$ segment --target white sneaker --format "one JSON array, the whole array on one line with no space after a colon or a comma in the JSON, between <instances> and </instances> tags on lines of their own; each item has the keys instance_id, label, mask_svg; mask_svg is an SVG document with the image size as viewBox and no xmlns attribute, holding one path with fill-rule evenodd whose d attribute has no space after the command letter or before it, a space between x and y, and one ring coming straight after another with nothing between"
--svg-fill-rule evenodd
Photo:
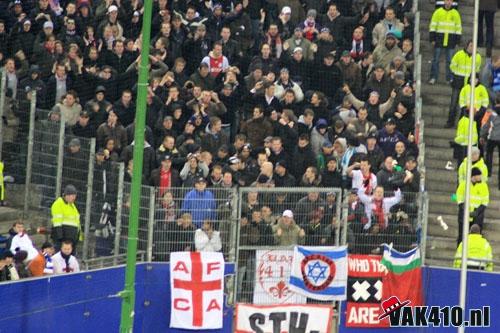
<instances>
[{"instance_id":1,"label":"white sneaker","mask_svg":"<svg viewBox=\"0 0 500 333\"><path fill-rule=\"evenodd\" d=\"M445 167L446 170L452 171L454 170L453 163L451 161L447 161L447 163Z\"/></svg>"},{"instance_id":2,"label":"white sneaker","mask_svg":"<svg viewBox=\"0 0 500 333\"><path fill-rule=\"evenodd\" d=\"M428 82L430 85L434 85L436 83L436 79L435 78L431 78Z\"/></svg>"}]
</instances>

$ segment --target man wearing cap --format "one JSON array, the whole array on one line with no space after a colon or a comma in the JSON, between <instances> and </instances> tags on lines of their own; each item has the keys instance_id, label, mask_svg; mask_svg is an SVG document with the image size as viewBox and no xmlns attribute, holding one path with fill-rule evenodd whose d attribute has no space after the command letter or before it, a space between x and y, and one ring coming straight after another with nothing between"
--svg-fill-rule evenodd
<instances>
[{"instance_id":1,"label":"man wearing cap","mask_svg":"<svg viewBox=\"0 0 500 333\"><path fill-rule=\"evenodd\" d=\"M80 214L75 204L77 193L75 186L71 185L67 185L65 188L62 196L55 200L51 207L52 225L52 238L55 243L56 250L60 247L62 240L70 240L75 247L78 242L81 229L80 222Z\"/></svg>"},{"instance_id":2,"label":"man wearing cap","mask_svg":"<svg viewBox=\"0 0 500 333\"><path fill-rule=\"evenodd\" d=\"M285 210L282 215L277 224L272 226L275 242L280 246L287 246L294 245L303 244L305 240L305 231L299 226L295 223L294 218L294 213L290 210Z\"/></svg>"},{"instance_id":3,"label":"man wearing cap","mask_svg":"<svg viewBox=\"0 0 500 333\"><path fill-rule=\"evenodd\" d=\"M271 4L276 4L280 11L281 15L290 15L290 19L291 23L295 26L302 22L305 18L304 6L300 0L269 0L268 2Z\"/></svg>"},{"instance_id":4,"label":"man wearing cap","mask_svg":"<svg viewBox=\"0 0 500 333\"><path fill-rule=\"evenodd\" d=\"M293 23L291 20L291 8L287 6L283 6L285 7L282 7L281 11L278 17L278 29L279 29L282 40L285 40L291 37L294 28ZM303 10L301 6L300 8Z\"/></svg>"},{"instance_id":5,"label":"man wearing cap","mask_svg":"<svg viewBox=\"0 0 500 333\"><path fill-rule=\"evenodd\" d=\"M398 40L397 34L401 35L400 31L390 30L386 33L385 42L379 43L373 52L373 57L374 65L378 65L382 66L386 68L396 56L402 56L402 51L397 44Z\"/></svg>"},{"instance_id":6,"label":"man wearing cap","mask_svg":"<svg viewBox=\"0 0 500 333\"><path fill-rule=\"evenodd\" d=\"M281 56L284 61L283 56L288 55L290 58L296 52L300 50L302 54L304 59L311 61L314 59L314 53L311 47L312 43L304 37L303 31L299 27L295 28L293 36L285 41L283 45L283 49L287 52Z\"/></svg>"},{"instance_id":7,"label":"man wearing cap","mask_svg":"<svg viewBox=\"0 0 500 333\"><path fill-rule=\"evenodd\" d=\"M456 198L459 210L458 215L458 225L459 223L458 232L457 245L461 243L463 238L462 233L463 225L464 221L468 221L471 224L477 224L482 230L485 214L485 210L489 203L489 191L488 184L482 180L482 174L479 168L473 167L471 173L470 200L469 213L469 217L464 217L464 210L466 181L461 182L458 187L456 193Z\"/></svg>"},{"instance_id":8,"label":"man wearing cap","mask_svg":"<svg viewBox=\"0 0 500 333\"><path fill-rule=\"evenodd\" d=\"M192 215L193 221L197 228L200 228L204 220L216 220L216 204L213 193L209 190L206 189L207 182L205 178L199 177L195 180L194 189L188 192L184 198L182 205L182 213L189 213Z\"/></svg>"},{"instance_id":9,"label":"man wearing cap","mask_svg":"<svg viewBox=\"0 0 500 333\"><path fill-rule=\"evenodd\" d=\"M287 167L288 169L288 165L285 160L281 160L276 163L274 170L273 180L274 180L275 187L292 187L296 186L296 181L295 177L288 172Z\"/></svg>"},{"instance_id":10,"label":"man wearing cap","mask_svg":"<svg viewBox=\"0 0 500 333\"><path fill-rule=\"evenodd\" d=\"M33 45L35 37L32 30L31 32L32 24L30 20L27 19L22 22L22 26L18 28L18 27L13 28L11 34L10 39L12 42L12 54L16 54L17 52L22 51L27 59L31 59L33 52Z\"/></svg>"},{"instance_id":11,"label":"man wearing cap","mask_svg":"<svg viewBox=\"0 0 500 333\"><path fill-rule=\"evenodd\" d=\"M104 31L106 27L111 27L116 30L117 33L115 37L118 39L122 39L124 30L122 25L119 21L118 17L120 8L113 4L108 7L107 6L106 15L102 21L97 25L98 27L96 31L99 36L102 36ZM96 17L101 17L99 14L99 8L97 8L96 13ZM106 2L103 3L106 5Z\"/></svg>"},{"instance_id":12,"label":"man wearing cap","mask_svg":"<svg viewBox=\"0 0 500 333\"><path fill-rule=\"evenodd\" d=\"M396 123L394 118L388 118L385 123L384 128L380 129L377 134L378 138L378 144L381 149L384 153L385 156L389 156L393 154L395 150L395 146L398 141L403 141L407 147L408 143L407 138L402 135L396 128Z\"/></svg>"},{"instance_id":13,"label":"man wearing cap","mask_svg":"<svg viewBox=\"0 0 500 333\"><path fill-rule=\"evenodd\" d=\"M404 30L404 25L396 17L395 10L391 7L387 7L385 11L384 19L377 23L374 28L372 32L372 45L375 47L381 45L387 37L387 32L396 30L400 31L400 32Z\"/></svg>"}]
</instances>

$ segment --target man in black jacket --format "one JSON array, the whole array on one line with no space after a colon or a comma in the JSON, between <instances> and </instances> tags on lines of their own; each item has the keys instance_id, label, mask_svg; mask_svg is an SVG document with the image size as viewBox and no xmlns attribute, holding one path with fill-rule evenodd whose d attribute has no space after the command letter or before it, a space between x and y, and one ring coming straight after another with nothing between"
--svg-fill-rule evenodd
<instances>
[{"instance_id":1,"label":"man in black jacket","mask_svg":"<svg viewBox=\"0 0 500 333\"><path fill-rule=\"evenodd\" d=\"M298 144L292 157L293 165L292 173L296 179L301 179L305 172L308 167L315 166L316 161L314 151L313 153L310 143L308 134L303 134L299 137Z\"/></svg>"},{"instance_id":2,"label":"man in black jacket","mask_svg":"<svg viewBox=\"0 0 500 333\"><path fill-rule=\"evenodd\" d=\"M277 162L275 166L273 178L275 186L276 187L292 187L296 186L296 181L295 177L288 172L288 165L286 161L282 160Z\"/></svg>"}]
</instances>

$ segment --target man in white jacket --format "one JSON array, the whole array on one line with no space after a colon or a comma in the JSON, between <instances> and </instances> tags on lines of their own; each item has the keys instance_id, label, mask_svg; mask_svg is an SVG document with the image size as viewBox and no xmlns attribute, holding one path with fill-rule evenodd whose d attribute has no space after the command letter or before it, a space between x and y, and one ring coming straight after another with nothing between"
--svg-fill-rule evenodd
<instances>
[{"instance_id":1,"label":"man in white jacket","mask_svg":"<svg viewBox=\"0 0 500 333\"><path fill-rule=\"evenodd\" d=\"M35 247L32 240L25 232L25 227L23 221L18 221L14 224L13 228L17 233L12 239L10 249L11 252L15 254L19 251L27 251L27 260L28 262L35 258L38 254L38 250Z\"/></svg>"},{"instance_id":2,"label":"man in white jacket","mask_svg":"<svg viewBox=\"0 0 500 333\"><path fill-rule=\"evenodd\" d=\"M197 229L195 232L195 246L196 250L202 252L202 251L207 252L219 252L222 248L221 240L220 236L220 232L213 229L212 222L205 220L202 225L201 229Z\"/></svg>"},{"instance_id":3,"label":"man in white jacket","mask_svg":"<svg viewBox=\"0 0 500 333\"><path fill-rule=\"evenodd\" d=\"M401 193L400 188L396 190L393 197L388 197L384 198L384 190L382 186L377 186L374 191L372 195L367 195L362 187L358 189L358 195L360 199L363 203L365 207L365 211L368 221L364 226L364 230L368 230L371 226L372 222L380 224L380 230L386 229L388 226L388 216L392 207L397 204L401 201Z\"/></svg>"},{"instance_id":4,"label":"man in white jacket","mask_svg":"<svg viewBox=\"0 0 500 333\"><path fill-rule=\"evenodd\" d=\"M71 254L73 250L73 245L71 241L66 240L61 243L61 250L52 257L53 266L54 270L54 274L58 274L73 273L80 271L79 264L75 256Z\"/></svg>"}]
</instances>

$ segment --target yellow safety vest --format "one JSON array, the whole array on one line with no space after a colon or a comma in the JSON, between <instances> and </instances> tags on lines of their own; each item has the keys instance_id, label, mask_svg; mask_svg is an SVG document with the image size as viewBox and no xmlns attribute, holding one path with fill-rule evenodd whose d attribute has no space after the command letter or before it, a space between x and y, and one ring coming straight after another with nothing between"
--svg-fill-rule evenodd
<instances>
[{"instance_id":1,"label":"yellow safety vest","mask_svg":"<svg viewBox=\"0 0 500 333\"><path fill-rule=\"evenodd\" d=\"M472 57L463 49L454 54L450 64L450 69L455 75L460 76L467 78L471 75L472 71ZM476 73L480 71L481 63L481 57L478 52L476 55Z\"/></svg>"},{"instance_id":2,"label":"yellow safety vest","mask_svg":"<svg viewBox=\"0 0 500 333\"><path fill-rule=\"evenodd\" d=\"M459 120L454 141L459 145L463 146L467 146L468 138L469 122L469 118L464 116ZM476 123L474 120L473 129L473 140L472 145L476 145L478 141L478 135Z\"/></svg>"},{"instance_id":3,"label":"yellow safety vest","mask_svg":"<svg viewBox=\"0 0 500 333\"><path fill-rule=\"evenodd\" d=\"M482 107L487 108L489 104L489 95L487 89L481 84L480 84L474 88L474 106L475 110L479 110ZM469 83L461 89L460 93L459 102L460 108L469 107L470 105L470 99L471 87Z\"/></svg>"},{"instance_id":4,"label":"yellow safety vest","mask_svg":"<svg viewBox=\"0 0 500 333\"><path fill-rule=\"evenodd\" d=\"M480 182L475 184L471 184L470 195L470 204L469 208L471 213L475 211L475 209L482 205L487 206L489 202L489 191L487 183L483 182ZM458 187L456 193L457 203L460 204L465 202L465 192L466 182L461 182Z\"/></svg>"},{"instance_id":5,"label":"yellow safety vest","mask_svg":"<svg viewBox=\"0 0 500 333\"><path fill-rule=\"evenodd\" d=\"M477 168L481 170L482 176L481 178L483 182L487 182L489 176L488 169L482 157L477 161L472 163L472 168ZM459 167L458 174L459 179L459 183L462 182L466 180L466 171L467 157L465 157Z\"/></svg>"},{"instance_id":6,"label":"yellow safety vest","mask_svg":"<svg viewBox=\"0 0 500 333\"><path fill-rule=\"evenodd\" d=\"M493 262L483 262L476 259L492 260L492 250L491 246L488 241L479 234L470 234L468 238L468 245L467 254L468 258L467 263L469 266L484 267L486 271L493 271ZM461 268L462 247L462 243L460 243L457 249L455 257L454 266L456 268Z\"/></svg>"},{"instance_id":7,"label":"yellow safety vest","mask_svg":"<svg viewBox=\"0 0 500 333\"><path fill-rule=\"evenodd\" d=\"M462 35L462 29L461 18L459 12L455 9L446 10L442 7L434 12L431 19L429 27L429 31L432 32L443 34L443 46L448 46L448 42L449 34L453 34Z\"/></svg>"},{"instance_id":8,"label":"yellow safety vest","mask_svg":"<svg viewBox=\"0 0 500 333\"><path fill-rule=\"evenodd\" d=\"M68 226L72 226L80 229L80 216L79 212L74 203L70 204L65 202L63 198L59 197L52 205L51 209L52 219L52 223L53 227L60 227L64 225Z\"/></svg>"}]
</instances>

